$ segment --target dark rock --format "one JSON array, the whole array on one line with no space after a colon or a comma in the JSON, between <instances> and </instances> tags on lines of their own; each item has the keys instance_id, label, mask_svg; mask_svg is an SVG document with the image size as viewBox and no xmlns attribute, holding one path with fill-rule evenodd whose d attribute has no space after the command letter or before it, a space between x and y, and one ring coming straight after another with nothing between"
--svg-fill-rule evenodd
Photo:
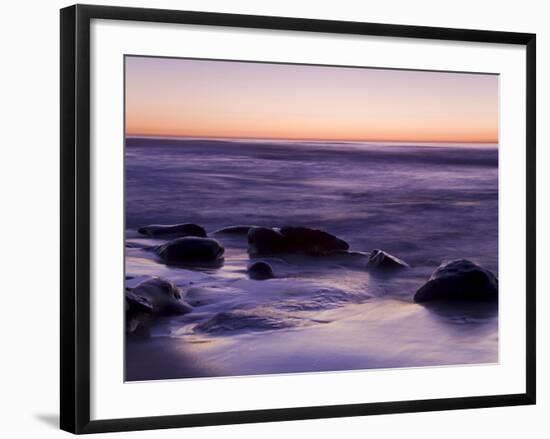
<instances>
[{"instance_id":1,"label":"dark rock","mask_svg":"<svg viewBox=\"0 0 550 439\"><path fill-rule=\"evenodd\" d=\"M153 307L147 299L136 294L126 289L125 296L126 324L126 332L140 338L147 337L149 333L148 329L150 317L153 313Z\"/></svg>"},{"instance_id":2,"label":"dark rock","mask_svg":"<svg viewBox=\"0 0 550 439\"><path fill-rule=\"evenodd\" d=\"M175 237L183 237L187 236L206 237L207 235L206 230L197 224L187 223L186 224L166 225L149 225L138 229L138 233L152 237L164 237L168 236Z\"/></svg>"},{"instance_id":3,"label":"dark rock","mask_svg":"<svg viewBox=\"0 0 550 439\"><path fill-rule=\"evenodd\" d=\"M301 252L315 256L325 255L337 252L348 250L349 246L346 242L327 232L321 230L302 227L296 227L286 226L280 229L274 229L259 227L254 227L250 229L248 235L249 249L249 253L259 255L267 255L281 253L288 253Z\"/></svg>"},{"instance_id":4,"label":"dark rock","mask_svg":"<svg viewBox=\"0 0 550 439\"><path fill-rule=\"evenodd\" d=\"M141 282L132 288L127 288L126 294L128 303L128 296L132 295L134 299L139 298L143 301L142 305L148 304L151 309L149 314L158 315L176 315L189 313L192 309L182 298L181 290L173 283L157 277L152 277ZM132 306L136 307L139 303L135 302Z\"/></svg>"},{"instance_id":5,"label":"dark rock","mask_svg":"<svg viewBox=\"0 0 550 439\"><path fill-rule=\"evenodd\" d=\"M248 235L249 253L261 255L269 254L284 253L290 251L287 239L277 230L269 228L259 227L254 227L249 230Z\"/></svg>"},{"instance_id":6,"label":"dark rock","mask_svg":"<svg viewBox=\"0 0 550 439\"><path fill-rule=\"evenodd\" d=\"M126 304L126 311L130 316L141 314L153 314L153 307L147 299L136 294L130 290L126 290L125 294Z\"/></svg>"},{"instance_id":7,"label":"dark rock","mask_svg":"<svg viewBox=\"0 0 550 439\"><path fill-rule=\"evenodd\" d=\"M236 226L231 226L223 228L220 229L215 231L214 234L218 234L239 235L244 235L248 234L249 230L254 227L256 227L257 226L247 225L234 225Z\"/></svg>"},{"instance_id":8,"label":"dark rock","mask_svg":"<svg viewBox=\"0 0 550 439\"><path fill-rule=\"evenodd\" d=\"M251 279L258 280L264 280L274 278L275 276L271 265L266 262L262 261L257 261L248 266L248 272Z\"/></svg>"},{"instance_id":9,"label":"dark rock","mask_svg":"<svg viewBox=\"0 0 550 439\"><path fill-rule=\"evenodd\" d=\"M156 248L156 252L164 262L169 264L208 265L218 264L223 260L224 248L217 240L209 238L193 237L178 238Z\"/></svg>"},{"instance_id":10,"label":"dark rock","mask_svg":"<svg viewBox=\"0 0 550 439\"><path fill-rule=\"evenodd\" d=\"M181 290L173 283L157 277L151 277L141 280L138 278L128 277L125 294L126 310L126 331L129 337L136 339L149 338L149 327L154 323L154 318L158 316L179 315L190 313L192 308L189 304L182 300Z\"/></svg>"},{"instance_id":11,"label":"dark rock","mask_svg":"<svg viewBox=\"0 0 550 439\"><path fill-rule=\"evenodd\" d=\"M427 283L422 286L416 293L414 297L415 302L427 302L440 300L445 301L451 301L498 302L498 279L491 272L468 260L455 260L445 264L440 265L433 273Z\"/></svg>"},{"instance_id":12,"label":"dark rock","mask_svg":"<svg viewBox=\"0 0 550 439\"><path fill-rule=\"evenodd\" d=\"M329 233L322 230L314 229L303 227L294 227L286 226L280 229L281 234L285 237L294 251L302 251L314 255L320 255L329 253L335 251L348 250L349 246L348 243L337 237Z\"/></svg>"},{"instance_id":13,"label":"dark rock","mask_svg":"<svg viewBox=\"0 0 550 439\"><path fill-rule=\"evenodd\" d=\"M374 268L384 270L394 270L398 269L409 268L408 264L402 260L382 250L376 249L371 252L367 264L367 268Z\"/></svg>"}]
</instances>

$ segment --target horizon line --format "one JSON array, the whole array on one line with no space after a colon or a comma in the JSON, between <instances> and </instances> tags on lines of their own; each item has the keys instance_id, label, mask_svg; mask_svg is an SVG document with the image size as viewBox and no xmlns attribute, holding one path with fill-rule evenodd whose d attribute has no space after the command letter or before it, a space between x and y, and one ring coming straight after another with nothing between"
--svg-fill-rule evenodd
<instances>
[{"instance_id":1,"label":"horizon line","mask_svg":"<svg viewBox=\"0 0 550 439\"><path fill-rule=\"evenodd\" d=\"M499 144L498 138L490 140L469 139L465 140L446 140L422 139L418 140L408 139L369 139L365 138L357 139L331 138L295 138L273 137L227 136L204 136L188 135L158 134L125 133L125 138L131 137L138 138L154 138L177 139L197 139L236 140L259 140L282 141L301 141L324 142L367 142L390 143L454 143L458 144L463 143L492 144Z\"/></svg>"}]
</instances>

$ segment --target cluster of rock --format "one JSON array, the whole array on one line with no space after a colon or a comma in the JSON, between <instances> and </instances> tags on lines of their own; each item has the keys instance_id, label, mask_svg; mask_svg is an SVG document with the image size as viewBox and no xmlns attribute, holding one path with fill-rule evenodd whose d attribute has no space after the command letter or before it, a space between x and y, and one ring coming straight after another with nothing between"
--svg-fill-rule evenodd
<instances>
[{"instance_id":1,"label":"cluster of rock","mask_svg":"<svg viewBox=\"0 0 550 439\"><path fill-rule=\"evenodd\" d=\"M349 243L325 231L312 228L287 226L279 228L271 228L248 225L238 225L217 230L214 234L247 236L248 252L253 258L285 254L301 254L314 257L337 255L353 255L358 253L349 251ZM414 295L414 302L421 303L439 301L498 302L498 279L488 270L468 260L462 259L442 264L433 273L429 279ZM151 225L140 228L138 232L149 237L170 239L165 243L153 248L162 262L171 265L211 266L223 264L224 246L217 240L209 237L205 229L195 224L186 223L173 225ZM191 311L190 305L183 301L180 289L170 282L157 278L150 278L126 290L126 299L127 329L129 333L136 334L145 333L150 319L156 315L184 314ZM367 258L366 269L382 273L389 273L410 268L409 264L395 256L376 248L369 254L359 254ZM256 280L266 280L276 277L271 265L267 261L257 260L248 265L247 271L250 278Z\"/></svg>"}]
</instances>

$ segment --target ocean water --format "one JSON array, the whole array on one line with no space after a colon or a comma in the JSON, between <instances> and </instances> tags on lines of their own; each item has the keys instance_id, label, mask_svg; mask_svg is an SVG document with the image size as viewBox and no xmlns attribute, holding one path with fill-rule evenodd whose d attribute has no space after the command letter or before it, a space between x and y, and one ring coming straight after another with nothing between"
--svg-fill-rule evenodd
<instances>
[{"instance_id":1,"label":"ocean water","mask_svg":"<svg viewBox=\"0 0 550 439\"><path fill-rule=\"evenodd\" d=\"M133 276L160 276L176 283L194 308L190 314L158 320L149 340L126 343L126 378L132 380L201 377L489 363L498 362L498 313L496 307L427 307L413 303L412 296L441 262L459 258L471 259L498 275L498 149L496 145L390 144L347 142L310 142L197 139L150 139L128 138L126 146L126 238L126 274ZM268 226L299 225L323 229L349 242L351 250L366 252L380 248L408 262L412 269L388 276L366 271L364 258L261 258L270 262L278 278L265 281L249 280L245 268L250 261L245 236L212 235L226 247L224 265L215 269L193 269L169 267L159 262L151 252L138 247L165 242L141 237L136 229L147 224L168 224L190 222L202 225L210 234L223 227L242 224Z\"/></svg>"}]
</instances>

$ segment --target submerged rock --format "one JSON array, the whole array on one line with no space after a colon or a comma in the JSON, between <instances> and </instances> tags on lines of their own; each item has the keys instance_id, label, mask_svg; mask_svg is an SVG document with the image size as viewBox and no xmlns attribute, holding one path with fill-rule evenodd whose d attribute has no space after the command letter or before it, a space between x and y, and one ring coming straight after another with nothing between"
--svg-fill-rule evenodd
<instances>
[{"instance_id":1,"label":"submerged rock","mask_svg":"<svg viewBox=\"0 0 550 439\"><path fill-rule=\"evenodd\" d=\"M270 264L266 262L262 261L257 261L248 266L248 272L251 279L258 280L263 280L270 279L275 277L273 270Z\"/></svg>"},{"instance_id":2,"label":"submerged rock","mask_svg":"<svg viewBox=\"0 0 550 439\"><path fill-rule=\"evenodd\" d=\"M132 306L136 307L141 299L141 305L144 306L148 305L151 309L149 314L162 316L184 314L189 313L192 309L190 305L183 301L181 291L175 284L166 280L156 277L151 277L126 290L127 302L129 294L134 301Z\"/></svg>"},{"instance_id":3,"label":"submerged rock","mask_svg":"<svg viewBox=\"0 0 550 439\"><path fill-rule=\"evenodd\" d=\"M455 300L460 301L493 302L498 301L498 280L493 273L478 265L468 260L463 259L461 260L455 260L445 264L440 265L433 273L427 283L422 286L416 293L414 297L414 302L447 301Z\"/></svg>"},{"instance_id":4,"label":"submerged rock","mask_svg":"<svg viewBox=\"0 0 550 439\"><path fill-rule=\"evenodd\" d=\"M231 226L219 229L214 232L214 234L218 234L239 235L244 235L248 234L249 230L254 227L256 227L257 226L247 225L234 225L236 226Z\"/></svg>"},{"instance_id":5,"label":"submerged rock","mask_svg":"<svg viewBox=\"0 0 550 439\"><path fill-rule=\"evenodd\" d=\"M195 237L178 238L156 248L156 251L164 263L173 264L206 265L218 264L223 260L224 248L217 240L209 238Z\"/></svg>"},{"instance_id":6,"label":"submerged rock","mask_svg":"<svg viewBox=\"0 0 550 439\"><path fill-rule=\"evenodd\" d=\"M250 332L259 332L289 328L303 325L308 323L308 322L284 313L272 311L250 309L252 310L235 310L224 312L220 312L209 319L195 326L194 331L213 334L231 333L243 331Z\"/></svg>"},{"instance_id":7,"label":"submerged rock","mask_svg":"<svg viewBox=\"0 0 550 439\"><path fill-rule=\"evenodd\" d=\"M384 270L396 270L400 269L409 268L408 264L402 260L380 249L376 249L371 252L367 264L367 268L374 268Z\"/></svg>"},{"instance_id":8,"label":"submerged rock","mask_svg":"<svg viewBox=\"0 0 550 439\"><path fill-rule=\"evenodd\" d=\"M187 236L206 237L207 235L206 230L202 227L196 224L188 223L183 224L167 225L150 225L137 229L140 234L152 237L164 237L168 236L175 237L183 237Z\"/></svg>"},{"instance_id":9,"label":"submerged rock","mask_svg":"<svg viewBox=\"0 0 550 439\"><path fill-rule=\"evenodd\" d=\"M136 284L131 283L131 287L127 286L125 291L126 313L126 331L128 335L134 338L147 338L149 335L149 329L156 316L180 315L189 313L193 308L183 300L180 289L171 282L155 277L150 277Z\"/></svg>"},{"instance_id":10,"label":"submerged rock","mask_svg":"<svg viewBox=\"0 0 550 439\"><path fill-rule=\"evenodd\" d=\"M362 303L373 297L368 294L363 292L359 293L352 292L337 288L328 287L322 288L313 288L307 292L302 296L298 298L290 297L279 300L273 306L278 309L292 312L313 311L324 311L352 304L357 304Z\"/></svg>"},{"instance_id":11,"label":"submerged rock","mask_svg":"<svg viewBox=\"0 0 550 439\"><path fill-rule=\"evenodd\" d=\"M280 229L275 229L260 227L254 227L250 229L248 233L249 253L255 255L267 255L281 253L291 253L300 252L315 256L326 255L335 252L345 251L349 249L349 245L344 241L329 233L322 230L303 227L296 227L286 226Z\"/></svg>"}]
</instances>

